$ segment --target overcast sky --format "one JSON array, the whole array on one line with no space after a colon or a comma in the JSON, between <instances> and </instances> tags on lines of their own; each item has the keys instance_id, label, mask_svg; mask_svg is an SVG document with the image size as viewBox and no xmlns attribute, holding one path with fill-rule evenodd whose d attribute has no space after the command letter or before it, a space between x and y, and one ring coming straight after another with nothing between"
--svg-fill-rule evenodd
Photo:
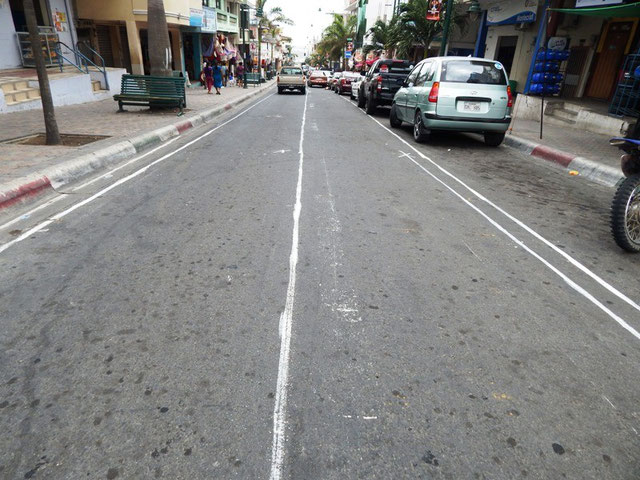
<instances>
[{"instance_id":1,"label":"overcast sky","mask_svg":"<svg viewBox=\"0 0 640 480\"><path fill-rule=\"evenodd\" d=\"M318 39L321 33L331 22L333 17L326 13L331 12L344 13L345 0L267 0L264 9L268 11L275 7L281 7L285 15L293 20L295 24L294 26L284 26L284 35L292 37L293 51L299 56L297 60L304 61L303 54L309 54L307 45L311 43L315 35Z\"/></svg>"}]
</instances>

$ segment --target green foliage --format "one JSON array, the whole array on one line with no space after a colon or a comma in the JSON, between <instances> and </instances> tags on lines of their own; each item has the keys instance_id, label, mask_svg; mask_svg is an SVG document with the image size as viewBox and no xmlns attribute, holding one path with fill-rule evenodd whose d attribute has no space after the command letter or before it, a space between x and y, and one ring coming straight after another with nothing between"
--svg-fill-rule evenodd
<instances>
[{"instance_id":1,"label":"green foliage","mask_svg":"<svg viewBox=\"0 0 640 480\"><path fill-rule=\"evenodd\" d=\"M348 38L354 38L357 24L357 17L353 15L345 19L342 15L334 14L333 22L324 30L322 37L316 48L318 52L323 56L328 56L328 58L335 61L341 59L346 46Z\"/></svg>"},{"instance_id":2,"label":"green foliage","mask_svg":"<svg viewBox=\"0 0 640 480\"><path fill-rule=\"evenodd\" d=\"M400 11L399 15L395 16L391 23L390 28L392 38L390 42L395 48L396 52L399 57L407 57L412 46L419 45L424 47L425 51L428 50L434 38L442 33L445 17L448 13L446 7L446 2L443 3L443 9L440 20L436 22L432 21L426 19L428 4L428 0L409 0L409 2L400 5ZM457 30L463 30L466 26L466 17L462 15L457 14L454 8L451 23L451 29L450 34Z\"/></svg>"}]
</instances>

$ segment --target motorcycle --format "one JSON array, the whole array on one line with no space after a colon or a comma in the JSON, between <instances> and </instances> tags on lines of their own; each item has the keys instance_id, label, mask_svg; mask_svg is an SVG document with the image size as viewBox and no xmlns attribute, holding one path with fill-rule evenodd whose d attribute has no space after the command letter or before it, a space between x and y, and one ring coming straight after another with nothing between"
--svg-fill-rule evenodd
<instances>
[{"instance_id":1,"label":"motorcycle","mask_svg":"<svg viewBox=\"0 0 640 480\"><path fill-rule=\"evenodd\" d=\"M610 144L619 148L625 152L621 159L621 169L626 178L619 184L613 199L611 209L611 230L616 243L624 250L635 253L640 253L640 140L634 139L639 138L640 128L638 123L631 136L636 138L611 138Z\"/></svg>"}]
</instances>

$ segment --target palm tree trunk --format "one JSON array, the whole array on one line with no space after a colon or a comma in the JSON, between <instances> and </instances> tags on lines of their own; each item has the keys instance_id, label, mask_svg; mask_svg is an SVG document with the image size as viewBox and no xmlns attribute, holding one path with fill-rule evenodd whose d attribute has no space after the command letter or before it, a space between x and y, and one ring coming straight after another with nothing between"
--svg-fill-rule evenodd
<instances>
[{"instance_id":1,"label":"palm tree trunk","mask_svg":"<svg viewBox=\"0 0 640 480\"><path fill-rule=\"evenodd\" d=\"M262 29L259 24L258 27L258 66L259 80L261 77L261 39Z\"/></svg>"},{"instance_id":2,"label":"palm tree trunk","mask_svg":"<svg viewBox=\"0 0 640 480\"><path fill-rule=\"evenodd\" d=\"M46 134L46 145L57 145L62 143L56 119L46 67L42 48L42 44L38 30L34 7L33 0L23 0L24 12L26 19L32 51L36 67L43 110Z\"/></svg>"},{"instance_id":3,"label":"palm tree trunk","mask_svg":"<svg viewBox=\"0 0 640 480\"><path fill-rule=\"evenodd\" d=\"M148 34L148 43L150 67L150 74L156 76L171 76L171 63L172 57L167 24L163 0L147 0Z\"/></svg>"}]
</instances>

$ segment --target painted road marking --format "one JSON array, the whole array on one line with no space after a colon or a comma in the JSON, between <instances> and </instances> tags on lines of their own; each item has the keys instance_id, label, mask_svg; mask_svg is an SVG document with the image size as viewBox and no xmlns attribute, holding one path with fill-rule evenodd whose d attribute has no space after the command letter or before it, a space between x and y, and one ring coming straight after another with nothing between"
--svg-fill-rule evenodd
<instances>
[{"instance_id":1,"label":"painted road marking","mask_svg":"<svg viewBox=\"0 0 640 480\"><path fill-rule=\"evenodd\" d=\"M77 209L89 203L122 184L123 184L145 172L157 164L160 163L204 138L248 112L275 94L271 94L251 106L230 119L190 141L184 145L154 161L131 174L122 178L114 183L95 194L42 222L38 225L12 240L0 246L0 253L4 252L12 246L20 242L43 229L55 221L60 219Z\"/></svg>"},{"instance_id":2,"label":"painted road marking","mask_svg":"<svg viewBox=\"0 0 640 480\"><path fill-rule=\"evenodd\" d=\"M488 204L558 253L609 291L639 311L640 306L628 297L565 252L561 250L525 224L470 187L450 172L439 165L397 134L385 126L374 117L367 115L382 128L406 145L424 159L428 161L442 172L459 183L481 200ZM623 319L608 308L587 291L526 245L520 240L446 183L428 170L413 158L409 157L413 163L454 194L522 248L532 255L562 279L571 287L612 318L621 326L635 337L640 340L640 333ZM350 100L342 99L351 104Z\"/></svg>"},{"instance_id":3,"label":"painted road marking","mask_svg":"<svg viewBox=\"0 0 640 480\"><path fill-rule=\"evenodd\" d=\"M293 221L292 244L289 262L289 280L284 311L281 316L279 325L281 342L273 420L273 436L271 469L270 480L280 480L283 473L285 450L285 439L287 393L290 357L290 351L293 309L295 297L296 279L296 271L298 260L299 238L299 224L302 205L301 201L304 154L303 146L307 107L308 94L305 94L305 101L302 119L299 146L299 165L296 192L296 199L293 211Z\"/></svg>"}]
</instances>

